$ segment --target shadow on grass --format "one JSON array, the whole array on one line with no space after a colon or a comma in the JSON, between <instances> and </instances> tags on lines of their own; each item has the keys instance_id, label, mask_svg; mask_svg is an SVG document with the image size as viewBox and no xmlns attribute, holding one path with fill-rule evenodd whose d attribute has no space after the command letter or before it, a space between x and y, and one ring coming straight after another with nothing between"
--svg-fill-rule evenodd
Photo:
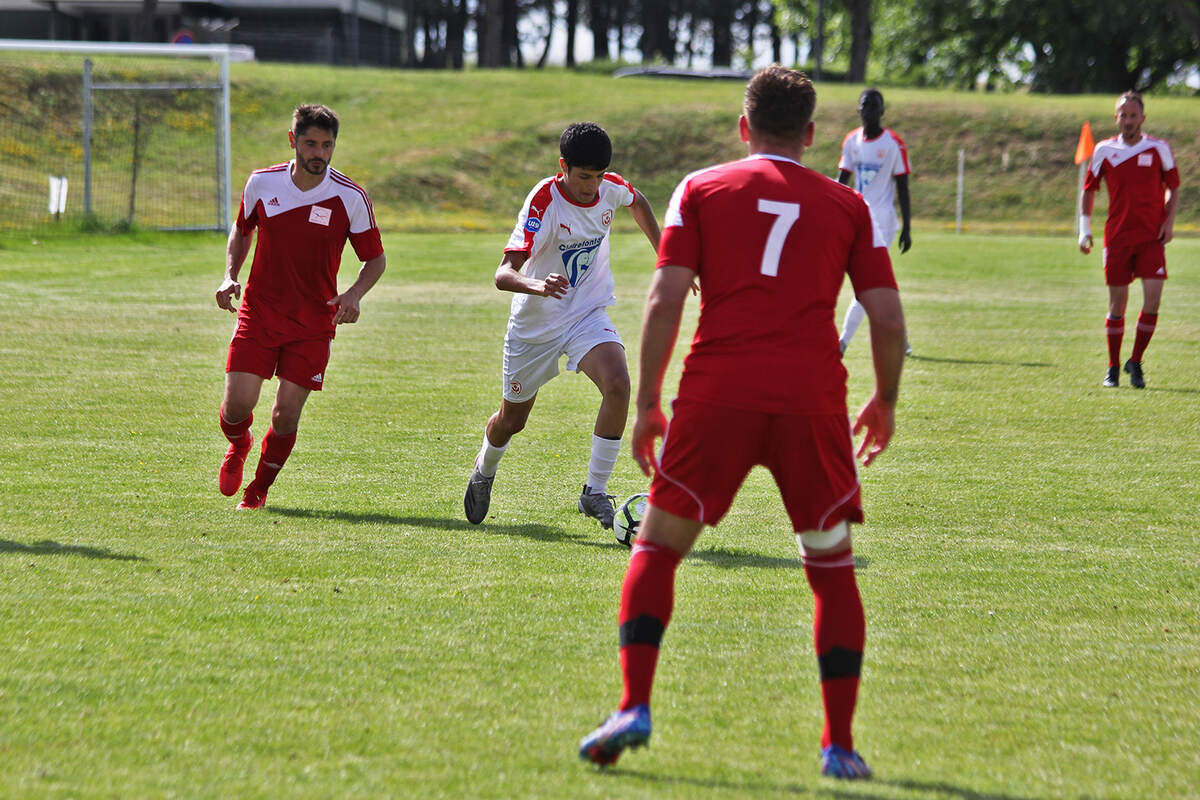
<instances>
[{"instance_id":1,"label":"shadow on grass","mask_svg":"<svg viewBox=\"0 0 1200 800\"><path fill-rule=\"evenodd\" d=\"M664 786L689 786L730 791L752 795L773 794L803 796L814 795L865 800L881 800L895 796L890 792L884 794L870 792L870 786L898 788L917 793L919 797L940 798L956 798L960 800L1034 800L1031 796L977 791L943 782L897 781L874 780L867 782L854 782L854 789L840 790L833 788L836 782L825 779L812 786L795 783L776 783L752 778L740 781L732 780L697 778L666 774L658 774L627 769L609 767L600 773L615 778L626 778Z\"/></svg>"},{"instance_id":2,"label":"shadow on grass","mask_svg":"<svg viewBox=\"0 0 1200 800\"><path fill-rule=\"evenodd\" d=\"M747 567L789 569L801 569L803 565L798 553L795 558L783 558L763 555L751 552L737 551L719 547L705 550L694 550L689 554L688 559L695 559L720 568L738 568ZM854 556L856 570L863 570L869 567L870 559L864 556Z\"/></svg>"},{"instance_id":3,"label":"shadow on grass","mask_svg":"<svg viewBox=\"0 0 1200 800\"><path fill-rule=\"evenodd\" d=\"M585 537L580 534L571 533L559 528L537 524L523 524L515 525L491 524L475 525L462 519L448 518L414 517L376 513L367 514L336 510L321 510L268 506L266 512L287 517L325 520L358 524L375 524L412 527L463 532L476 532L523 537L541 541L568 541L577 542ZM620 546L614 541L614 546Z\"/></svg>"},{"instance_id":4,"label":"shadow on grass","mask_svg":"<svg viewBox=\"0 0 1200 800\"><path fill-rule=\"evenodd\" d=\"M913 354L906 357L910 360L935 363L969 365L1002 366L1016 367L1047 368L1055 366L1045 362L1015 362L1009 361L965 359L936 357Z\"/></svg>"},{"instance_id":5,"label":"shadow on grass","mask_svg":"<svg viewBox=\"0 0 1200 800\"><path fill-rule=\"evenodd\" d=\"M145 561L145 558L137 555L114 553L108 549L78 545L67 545L48 540L30 544L0 539L0 553L13 553L27 555L74 555L88 558L130 561Z\"/></svg>"}]
</instances>

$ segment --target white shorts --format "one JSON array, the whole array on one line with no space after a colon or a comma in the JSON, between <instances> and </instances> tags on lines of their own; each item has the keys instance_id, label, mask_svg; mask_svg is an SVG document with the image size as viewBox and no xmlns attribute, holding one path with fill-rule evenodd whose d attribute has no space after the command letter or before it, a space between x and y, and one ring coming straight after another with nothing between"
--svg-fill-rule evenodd
<instances>
[{"instance_id":1,"label":"white shorts","mask_svg":"<svg viewBox=\"0 0 1200 800\"><path fill-rule=\"evenodd\" d=\"M595 346L608 342L615 342L623 346L623 342L603 307L590 312L556 338L541 342L531 342L506 334L504 342L502 371L503 383L503 399L517 403L528 401L534 397L537 391L559 373L559 358L565 354L568 359L566 367L567 371L578 371L578 364Z\"/></svg>"}]
</instances>

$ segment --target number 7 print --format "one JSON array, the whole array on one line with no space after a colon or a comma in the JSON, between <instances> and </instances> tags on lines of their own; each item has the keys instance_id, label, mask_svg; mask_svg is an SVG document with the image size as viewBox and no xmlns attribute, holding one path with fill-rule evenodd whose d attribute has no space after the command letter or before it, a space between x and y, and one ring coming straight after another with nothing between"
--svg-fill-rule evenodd
<instances>
[{"instance_id":1,"label":"number 7 print","mask_svg":"<svg viewBox=\"0 0 1200 800\"><path fill-rule=\"evenodd\" d=\"M784 243L791 228L798 219L800 212L800 204L760 199L758 201L758 212L775 215L776 219L769 233L762 257L760 270L762 274L773 277L777 276Z\"/></svg>"}]
</instances>

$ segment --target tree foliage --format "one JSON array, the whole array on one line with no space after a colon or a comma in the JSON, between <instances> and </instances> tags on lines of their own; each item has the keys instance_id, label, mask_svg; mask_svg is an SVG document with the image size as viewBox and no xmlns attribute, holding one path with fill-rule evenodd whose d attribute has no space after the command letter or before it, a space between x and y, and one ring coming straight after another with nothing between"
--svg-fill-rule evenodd
<instances>
[{"instance_id":1,"label":"tree foliage","mask_svg":"<svg viewBox=\"0 0 1200 800\"><path fill-rule=\"evenodd\" d=\"M1200 49L1200 22L1189 30L1186 17L1189 10L1200 20L1199 0L1144 0L1138 4L1115 0L1092 0L1087 5L1070 0L884 0L878 27L884 32L876 52L886 74L928 84L972 87L982 74L990 85L1005 81L1029 85L1033 90L1059 93L1106 92L1152 88L1189 65L1196 66Z\"/></svg>"}]
</instances>

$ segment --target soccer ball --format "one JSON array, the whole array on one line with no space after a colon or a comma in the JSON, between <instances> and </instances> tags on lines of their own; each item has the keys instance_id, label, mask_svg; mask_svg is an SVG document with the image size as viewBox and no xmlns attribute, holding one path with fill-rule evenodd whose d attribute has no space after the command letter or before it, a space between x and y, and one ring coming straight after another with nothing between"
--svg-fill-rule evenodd
<instances>
[{"instance_id":1,"label":"soccer ball","mask_svg":"<svg viewBox=\"0 0 1200 800\"><path fill-rule=\"evenodd\" d=\"M648 499L648 493L638 493L629 497L617 508L614 518L613 529L616 540L627 547L631 547L634 539L636 538L641 521L646 512Z\"/></svg>"}]
</instances>

